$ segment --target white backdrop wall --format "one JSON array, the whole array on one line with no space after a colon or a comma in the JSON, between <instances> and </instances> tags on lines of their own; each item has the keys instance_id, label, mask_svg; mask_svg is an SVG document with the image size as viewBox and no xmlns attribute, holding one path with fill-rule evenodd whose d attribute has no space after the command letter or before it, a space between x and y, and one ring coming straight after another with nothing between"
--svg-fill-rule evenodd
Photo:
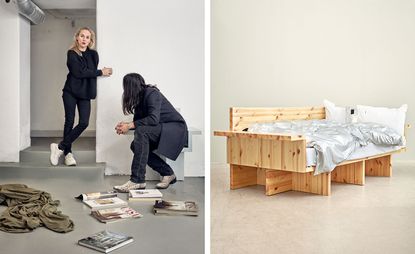
<instances>
[{"instance_id":1,"label":"white backdrop wall","mask_svg":"<svg viewBox=\"0 0 415 254\"><path fill-rule=\"evenodd\" d=\"M19 162L19 151L30 144L28 123L27 118L29 110L28 103L21 102L21 99L27 99L29 86L28 82L30 73L27 65L29 54L29 42L25 40L29 39L29 23L18 15L16 7L14 3L7 3L1 0L0 5L0 34L2 35L0 41L0 48L2 48L2 56L0 59L0 105L1 109L0 114L0 161L5 162Z\"/></svg>"},{"instance_id":2,"label":"white backdrop wall","mask_svg":"<svg viewBox=\"0 0 415 254\"><path fill-rule=\"evenodd\" d=\"M95 18L80 18L74 19L74 26L72 26L72 21L68 19L60 18L47 14L44 23L35 26L31 26L31 65L32 69L31 82L31 129L36 131L49 130L63 130L64 122L64 110L62 98L62 92L68 71L66 64L67 51L72 43L74 34L78 28L86 26L95 30L96 22ZM96 116L96 101L92 100L90 123L87 130L95 130ZM75 126L78 121L76 116Z\"/></svg>"},{"instance_id":3,"label":"white backdrop wall","mask_svg":"<svg viewBox=\"0 0 415 254\"><path fill-rule=\"evenodd\" d=\"M175 107L179 108L189 127L194 127L203 131L204 127L204 7L203 0L165 0L149 1L124 0L120 1L97 1L97 11L98 49L102 63L113 68L113 76L99 80L98 85L97 112L97 161L107 162L107 174L130 174L130 168L132 156L129 146L133 136L118 136L113 129L120 120L131 120L133 116L124 116L121 109L122 79L125 74L132 72L140 73L145 79L147 83L157 84L161 91ZM203 134L193 137L193 152L185 154L185 176L204 176L204 151Z\"/></svg>"},{"instance_id":4,"label":"white backdrop wall","mask_svg":"<svg viewBox=\"0 0 415 254\"><path fill-rule=\"evenodd\" d=\"M31 141L30 136L30 131L31 127L30 122L30 84L30 75L31 71L30 60L30 30L31 28L30 21L20 16L20 42L19 40L20 47L19 51L20 55L19 59L20 63L20 92L20 131L20 138L19 142L20 150L22 150L30 146Z\"/></svg>"},{"instance_id":5,"label":"white backdrop wall","mask_svg":"<svg viewBox=\"0 0 415 254\"><path fill-rule=\"evenodd\" d=\"M212 0L212 13L211 124L212 130L227 130L229 126L229 106L246 106L285 107L321 105L324 98L343 106L359 104L377 106L398 107L405 103L408 104L407 122L415 124L415 105L413 97L415 89L415 5L413 1L378 0L380 1L363 0L344 1L338 0L257 0ZM222 137L212 137L211 156L212 163L226 163L226 140ZM409 161L415 159L413 128L407 135L409 148L407 152L396 156L394 160Z\"/></svg>"}]
</instances>

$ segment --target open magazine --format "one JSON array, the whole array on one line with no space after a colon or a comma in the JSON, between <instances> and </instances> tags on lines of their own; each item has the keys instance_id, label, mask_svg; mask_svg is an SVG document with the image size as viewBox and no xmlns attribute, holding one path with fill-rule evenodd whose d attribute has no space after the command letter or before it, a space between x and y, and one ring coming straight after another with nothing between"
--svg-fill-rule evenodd
<instances>
[{"instance_id":1,"label":"open magazine","mask_svg":"<svg viewBox=\"0 0 415 254\"><path fill-rule=\"evenodd\" d=\"M82 200L83 203L90 207L93 211L101 209L113 208L120 207L124 207L129 206L127 202L117 197L117 192L112 190L111 191L99 192L89 193L85 193L81 194L75 198L79 200Z\"/></svg>"},{"instance_id":2,"label":"open magazine","mask_svg":"<svg viewBox=\"0 0 415 254\"><path fill-rule=\"evenodd\" d=\"M117 192L113 190L109 190L111 191L99 192L87 193L83 193L76 197L74 198L81 200L88 200L99 199L108 198L117 197Z\"/></svg>"},{"instance_id":3,"label":"open magazine","mask_svg":"<svg viewBox=\"0 0 415 254\"><path fill-rule=\"evenodd\" d=\"M125 201L117 197L114 197L110 198L97 199L87 200L83 200L83 203L90 207L92 210L93 211L101 209L111 208L120 207L124 207L128 206L128 203Z\"/></svg>"}]
</instances>

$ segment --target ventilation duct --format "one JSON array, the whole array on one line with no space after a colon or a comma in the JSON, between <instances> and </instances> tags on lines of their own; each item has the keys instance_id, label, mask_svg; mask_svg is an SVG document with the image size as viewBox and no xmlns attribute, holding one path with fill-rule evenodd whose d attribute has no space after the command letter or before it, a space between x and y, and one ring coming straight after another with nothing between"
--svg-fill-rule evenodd
<instances>
[{"instance_id":1,"label":"ventilation duct","mask_svg":"<svg viewBox=\"0 0 415 254\"><path fill-rule=\"evenodd\" d=\"M45 18L45 13L36 5L30 0L16 0L17 5L19 13L21 14L31 21L32 23L36 25L41 23L44 22Z\"/></svg>"}]
</instances>

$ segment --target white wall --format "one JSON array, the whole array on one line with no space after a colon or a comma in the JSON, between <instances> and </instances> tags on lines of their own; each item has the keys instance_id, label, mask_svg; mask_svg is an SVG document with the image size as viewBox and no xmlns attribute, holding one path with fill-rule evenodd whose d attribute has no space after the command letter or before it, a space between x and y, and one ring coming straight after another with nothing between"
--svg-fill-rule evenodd
<instances>
[{"instance_id":1,"label":"white wall","mask_svg":"<svg viewBox=\"0 0 415 254\"><path fill-rule=\"evenodd\" d=\"M49 130L63 130L64 122L64 110L62 98L62 92L68 71L66 64L67 51L72 43L74 34L80 27L88 26L95 30L95 18L81 18L75 19L75 24L73 27L70 19L56 18L51 15L47 14L44 23L31 27L31 65L32 69L31 82L31 129L36 131ZM96 101L92 100L90 123L87 130L95 130L96 116ZM76 116L75 126L78 121Z\"/></svg>"},{"instance_id":2,"label":"white wall","mask_svg":"<svg viewBox=\"0 0 415 254\"><path fill-rule=\"evenodd\" d=\"M324 98L330 99L337 104L344 105L364 104L378 106L398 107L406 102L409 106L407 122L415 124L415 104L413 98L415 90L415 6L412 1L381 0L377 1L365 0L342 1L338 0L257 0L212 0L212 80L211 104L212 130L227 130L229 126L229 106L268 106L283 107L321 105ZM226 163L225 137L212 137L211 151L213 163ZM408 151L395 157L395 160L413 160L415 152L412 148L415 141L412 128L408 134Z\"/></svg>"},{"instance_id":3,"label":"white wall","mask_svg":"<svg viewBox=\"0 0 415 254\"><path fill-rule=\"evenodd\" d=\"M19 121L19 81L20 77L19 70L19 32L20 34L19 18L14 5L5 3L4 1L0 1L0 34L2 35L0 41L0 48L8 50L2 50L4 55L0 58L0 75L1 79L0 86L0 108L2 109L0 112L0 136L0 161L12 162L19 160L19 144L20 128L18 127Z\"/></svg>"},{"instance_id":4,"label":"white wall","mask_svg":"<svg viewBox=\"0 0 415 254\"><path fill-rule=\"evenodd\" d=\"M20 113L20 151L30 146L31 141L30 136L30 72L30 28L31 30L30 21L21 17L20 18L20 60Z\"/></svg>"},{"instance_id":5,"label":"white wall","mask_svg":"<svg viewBox=\"0 0 415 254\"><path fill-rule=\"evenodd\" d=\"M104 65L113 67L114 73L112 77L99 80L98 85L97 112L97 161L107 162L107 174L130 174L130 168L132 156L129 146L132 137L119 136L115 134L114 127L118 121L125 120L133 118L122 115L121 107L122 79L125 74L132 72L137 72L143 75L147 83L157 84L159 88L175 107L180 109L189 126L195 127L203 131L204 124L204 8L203 0L167 0L145 1L125 0L121 1L97 1L97 22L99 50L101 61ZM200 135L193 138L193 152L185 155L185 176L197 176L204 175L204 137Z\"/></svg>"},{"instance_id":6,"label":"white wall","mask_svg":"<svg viewBox=\"0 0 415 254\"><path fill-rule=\"evenodd\" d=\"M7 3L0 1L0 34L2 35L0 41L0 47L2 49L2 56L0 59L0 106L1 110L0 115L0 162L19 162L19 150L27 147L30 143L29 133L30 127L27 116L29 115L29 104L25 102L21 102L22 99L28 99L29 89L29 67L27 63L30 61L29 33L30 27L28 22L18 15L16 6L12 3Z\"/></svg>"}]
</instances>

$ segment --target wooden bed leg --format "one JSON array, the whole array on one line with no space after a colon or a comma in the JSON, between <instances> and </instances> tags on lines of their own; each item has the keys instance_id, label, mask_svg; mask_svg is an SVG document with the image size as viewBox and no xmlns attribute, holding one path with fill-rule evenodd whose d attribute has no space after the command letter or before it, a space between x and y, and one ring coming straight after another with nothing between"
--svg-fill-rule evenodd
<instances>
[{"instance_id":1,"label":"wooden bed leg","mask_svg":"<svg viewBox=\"0 0 415 254\"><path fill-rule=\"evenodd\" d=\"M323 173L316 176L313 175L313 172L306 173L302 173L292 172L292 184L293 190L317 194L327 196L329 196L331 192L331 173Z\"/></svg>"},{"instance_id":2,"label":"wooden bed leg","mask_svg":"<svg viewBox=\"0 0 415 254\"><path fill-rule=\"evenodd\" d=\"M255 167L244 166L232 164L230 164L230 188L232 189L236 189L257 184L257 168Z\"/></svg>"},{"instance_id":3,"label":"wooden bed leg","mask_svg":"<svg viewBox=\"0 0 415 254\"><path fill-rule=\"evenodd\" d=\"M276 170L266 170L265 173L265 191L266 195L272 195L283 192L287 191L292 190L292 174L291 172Z\"/></svg>"},{"instance_id":4,"label":"wooden bed leg","mask_svg":"<svg viewBox=\"0 0 415 254\"><path fill-rule=\"evenodd\" d=\"M365 161L365 174L369 176L383 176L390 177L392 176L391 155L387 155L385 156L368 160Z\"/></svg>"},{"instance_id":5,"label":"wooden bed leg","mask_svg":"<svg viewBox=\"0 0 415 254\"><path fill-rule=\"evenodd\" d=\"M365 162L363 161L359 161L354 163L338 166L331 172L331 181L336 182L343 183L347 183L360 185L364 185L365 183Z\"/></svg>"}]
</instances>

